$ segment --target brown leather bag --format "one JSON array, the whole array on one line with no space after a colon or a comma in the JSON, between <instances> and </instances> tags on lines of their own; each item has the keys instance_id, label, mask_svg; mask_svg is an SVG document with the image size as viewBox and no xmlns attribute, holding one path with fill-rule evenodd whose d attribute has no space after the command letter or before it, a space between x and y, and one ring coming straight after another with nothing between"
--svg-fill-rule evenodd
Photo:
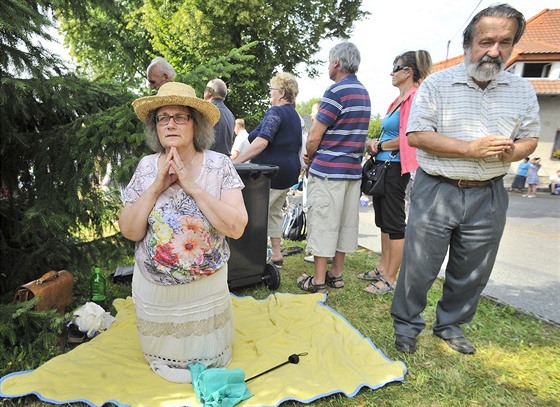
<instances>
[{"instance_id":1,"label":"brown leather bag","mask_svg":"<svg viewBox=\"0 0 560 407\"><path fill-rule=\"evenodd\" d=\"M38 296L41 297L35 306L35 310L40 311L55 309L60 315L64 314L66 306L72 304L73 286L74 278L68 270L56 271L51 270L38 279L21 286L17 288L14 299L14 303L26 301Z\"/></svg>"}]
</instances>

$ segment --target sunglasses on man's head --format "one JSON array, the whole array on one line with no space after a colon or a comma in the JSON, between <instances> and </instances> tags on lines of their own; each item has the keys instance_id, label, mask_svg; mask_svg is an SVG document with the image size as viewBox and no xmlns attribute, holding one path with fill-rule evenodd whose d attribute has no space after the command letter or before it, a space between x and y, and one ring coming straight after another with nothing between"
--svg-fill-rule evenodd
<instances>
[{"instance_id":1,"label":"sunglasses on man's head","mask_svg":"<svg viewBox=\"0 0 560 407\"><path fill-rule=\"evenodd\" d=\"M409 69L410 68L409 66L395 65L394 64L392 71L392 73L395 73L405 69Z\"/></svg>"}]
</instances>

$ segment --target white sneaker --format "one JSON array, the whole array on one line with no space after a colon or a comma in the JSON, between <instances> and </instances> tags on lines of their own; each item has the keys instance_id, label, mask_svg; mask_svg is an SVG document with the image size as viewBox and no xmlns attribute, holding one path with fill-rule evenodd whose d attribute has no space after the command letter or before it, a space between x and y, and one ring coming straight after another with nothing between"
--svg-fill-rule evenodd
<instances>
[{"instance_id":1,"label":"white sneaker","mask_svg":"<svg viewBox=\"0 0 560 407\"><path fill-rule=\"evenodd\" d=\"M304 257L304 261L311 263L314 263L314 257L313 255L309 255ZM327 260L327 264L332 264L332 258L328 258Z\"/></svg>"}]
</instances>

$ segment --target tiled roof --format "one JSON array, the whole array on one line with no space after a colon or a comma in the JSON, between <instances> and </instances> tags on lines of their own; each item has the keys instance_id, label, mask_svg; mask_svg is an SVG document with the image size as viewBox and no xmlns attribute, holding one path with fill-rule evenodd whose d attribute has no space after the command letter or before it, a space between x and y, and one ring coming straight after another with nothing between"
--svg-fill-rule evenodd
<instances>
[{"instance_id":1,"label":"tiled roof","mask_svg":"<svg viewBox=\"0 0 560 407\"><path fill-rule=\"evenodd\" d=\"M529 81L533 86L535 88L535 92L539 95L560 95L560 80L548 80L531 80Z\"/></svg>"},{"instance_id":2,"label":"tiled roof","mask_svg":"<svg viewBox=\"0 0 560 407\"><path fill-rule=\"evenodd\" d=\"M432 72L437 72L439 71L458 64L459 63L463 61L464 57L463 55L460 55L455 57L451 58L438 62L434 63L432 68Z\"/></svg>"},{"instance_id":3,"label":"tiled roof","mask_svg":"<svg viewBox=\"0 0 560 407\"><path fill-rule=\"evenodd\" d=\"M521 61L530 61L534 62L543 61L560 61L560 9L545 9L528 20L524 34L514 49L506 67L509 67L516 62ZM560 80L530 80L538 94L560 94ZM433 73L457 64L463 60L464 56L460 55L449 59L435 63L433 67Z\"/></svg>"},{"instance_id":4,"label":"tiled roof","mask_svg":"<svg viewBox=\"0 0 560 407\"><path fill-rule=\"evenodd\" d=\"M516 46L520 53L547 53L551 52L560 54L560 9L545 9L528 20L525 32L520 41Z\"/></svg>"}]
</instances>

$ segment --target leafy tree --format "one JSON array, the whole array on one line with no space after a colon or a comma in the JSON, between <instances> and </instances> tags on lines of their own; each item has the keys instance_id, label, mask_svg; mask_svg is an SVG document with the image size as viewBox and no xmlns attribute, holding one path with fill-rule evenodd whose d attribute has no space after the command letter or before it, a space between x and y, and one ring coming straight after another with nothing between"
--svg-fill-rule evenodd
<instances>
[{"instance_id":1,"label":"leafy tree","mask_svg":"<svg viewBox=\"0 0 560 407\"><path fill-rule=\"evenodd\" d=\"M297 103L297 105L296 109L301 116L305 117L310 115L312 106L317 102L320 102L320 98L313 98L309 100Z\"/></svg>"},{"instance_id":2,"label":"leafy tree","mask_svg":"<svg viewBox=\"0 0 560 407\"><path fill-rule=\"evenodd\" d=\"M109 78L138 86L151 59L157 55L164 56L182 76L191 74L191 84L201 93L206 81L215 77L222 77L229 85L230 93L226 101L236 116L259 120L267 104L267 83L276 71L287 71L299 74L297 67L303 65L310 75L317 74L313 57L322 38L347 38L353 22L365 14L359 10L362 0L312 0L304 2L297 0L239 0L234 2L219 0L188 0L178 1L156 0L116 0L112 8L91 6L85 15L60 11L61 27L75 57L93 77Z\"/></svg>"},{"instance_id":3,"label":"leafy tree","mask_svg":"<svg viewBox=\"0 0 560 407\"><path fill-rule=\"evenodd\" d=\"M56 67L61 63L55 56L49 54L36 40L37 36L49 40L53 39L43 28L52 24L44 12L46 2L40 2L13 0L4 0L0 17L0 63L1 75L5 76L9 66L15 72L26 72L35 76L43 76L45 72L45 66Z\"/></svg>"},{"instance_id":4,"label":"leafy tree","mask_svg":"<svg viewBox=\"0 0 560 407\"><path fill-rule=\"evenodd\" d=\"M368 138L379 138L380 135L382 131L381 124L382 119L379 113L376 116L371 118L370 123L368 129Z\"/></svg>"},{"instance_id":5,"label":"leafy tree","mask_svg":"<svg viewBox=\"0 0 560 407\"><path fill-rule=\"evenodd\" d=\"M102 238L115 220L120 202L118 194L100 189L95 175L103 176L109 162L122 171L115 171L114 177L118 180L124 170L128 170L127 179L135 164L126 159L134 150L137 157L142 145L141 125L129 107L133 97L122 85L88 81L68 73L62 63L43 48L37 36L51 26L48 4L19 1L12 1L5 14L0 14L0 69L2 73L0 80L0 151L1 157L0 178L2 189L0 201L0 295L12 292L15 286L37 277L49 269L68 269L73 271L88 269L88 258L100 259L99 252L108 253L130 245L117 235ZM92 233L87 236L82 232L87 229Z\"/></svg>"},{"instance_id":6,"label":"leafy tree","mask_svg":"<svg viewBox=\"0 0 560 407\"><path fill-rule=\"evenodd\" d=\"M132 96L122 91L114 94L114 85L97 84L69 75L44 79L1 78L1 90L5 100L0 106L2 121L2 138L0 142L2 165L0 174L4 194L0 202L1 235L0 246L2 253L0 287L4 289L24 279L32 279L51 268L76 270L83 269L85 261L85 249L91 250L95 245L87 247L83 243L101 236L115 221L119 206L119 196L102 190L99 182L111 161L114 168L133 167L135 163L128 165L125 157L132 156L131 150L138 150L142 139L140 124L131 113L130 104ZM109 248L125 244L109 239L96 242ZM84 229L92 230L93 236L80 236Z\"/></svg>"}]
</instances>

